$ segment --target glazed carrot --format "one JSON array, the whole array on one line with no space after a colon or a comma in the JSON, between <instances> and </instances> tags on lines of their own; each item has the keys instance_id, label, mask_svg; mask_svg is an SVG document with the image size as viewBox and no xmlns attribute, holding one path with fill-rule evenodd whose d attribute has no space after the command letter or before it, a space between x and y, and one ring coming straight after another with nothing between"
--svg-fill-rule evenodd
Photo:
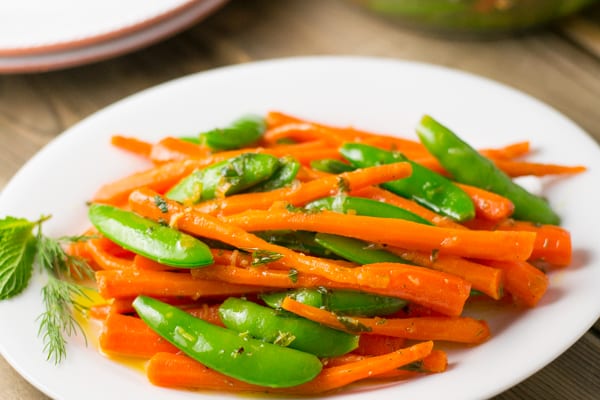
<instances>
[{"instance_id":1,"label":"glazed carrot","mask_svg":"<svg viewBox=\"0 0 600 400\"><path fill-rule=\"evenodd\" d=\"M119 135L115 135L111 137L111 144L114 146L127 151L144 157L148 159L152 150L152 144L132 137L127 137Z\"/></svg>"},{"instance_id":2,"label":"glazed carrot","mask_svg":"<svg viewBox=\"0 0 600 400\"><path fill-rule=\"evenodd\" d=\"M266 144L271 146L276 144L283 139L291 139L296 142L308 142L318 140L322 140L326 142L326 144L334 148L338 147L343 143L344 138L329 130L321 128L313 124L305 123L288 123L271 128L266 131L263 136L262 141Z\"/></svg>"},{"instance_id":3,"label":"glazed carrot","mask_svg":"<svg viewBox=\"0 0 600 400\"><path fill-rule=\"evenodd\" d=\"M185 160L187 161L178 161L169 163L130 175L113 182L101 186L94 196L92 201L102 203L119 205L125 202L131 192L135 189L142 187L148 187L159 192L163 192L202 165L193 161Z\"/></svg>"},{"instance_id":4,"label":"glazed carrot","mask_svg":"<svg viewBox=\"0 0 600 400\"><path fill-rule=\"evenodd\" d=\"M496 159L492 159L495 165L509 176L512 177L527 176L525 175L542 176L564 174L575 174L587 171L587 168L583 166L569 166L553 164L547 164L519 161Z\"/></svg>"},{"instance_id":5,"label":"glazed carrot","mask_svg":"<svg viewBox=\"0 0 600 400\"><path fill-rule=\"evenodd\" d=\"M530 145L529 141L523 141L521 142L517 142L500 148L492 149L486 149L478 150L481 154L489 158L496 159L511 159L519 157L526 155L530 152Z\"/></svg>"},{"instance_id":6,"label":"glazed carrot","mask_svg":"<svg viewBox=\"0 0 600 400\"><path fill-rule=\"evenodd\" d=\"M527 260L532 252L535 234L531 232L505 231L476 231L464 229L453 229L430 226L398 219L361 216L324 211L313 213L290 212L286 210L250 210L239 214L222 217L223 221L250 231L286 229L302 230L340 235L372 242L429 252L435 251L439 253L467 257L504 260Z\"/></svg>"},{"instance_id":7,"label":"glazed carrot","mask_svg":"<svg viewBox=\"0 0 600 400\"><path fill-rule=\"evenodd\" d=\"M114 313L110 313L103 323L99 341L100 348L103 352L115 355L145 358L149 358L159 352L177 353L179 350L169 342L163 339L149 327L140 318Z\"/></svg>"},{"instance_id":8,"label":"glazed carrot","mask_svg":"<svg viewBox=\"0 0 600 400\"><path fill-rule=\"evenodd\" d=\"M333 261L308 256L295 252L284 247L269 243L233 225L225 223L217 218L191 209L187 209L178 203L162 198L161 202L166 208L158 209L155 200L157 194L147 189L141 189L133 192L130 197L130 204L133 210L141 215L155 220L162 219L170 220L172 226L193 235L205 237L223 242L242 249L259 249L273 252L282 255L280 262L284 263L288 268L293 268L301 272L317 275L334 281L358 285L360 284L372 287L385 287L389 282L389 277L379 274L366 274L359 268L352 269L337 264Z\"/></svg>"},{"instance_id":9,"label":"glazed carrot","mask_svg":"<svg viewBox=\"0 0 600 400\"><path fill-rule=\"evenodd\" d=\"M433 255L430 253L426 253L414 251L389 246L385 249L399 256L405 260L414 264L434 269L454 275L458 276L471 283L473 289L480 291L497 300L502 297L502 293L504 277L501 270L480 264L458 257L446 255Z\"/></svg>"},{"instance_id":10,"label":"glazed carrot","mask_svg":"<svg viewBox=\"0 0 600 400\"><path fill-rule=\"evenodd\" d=\"M224 327L224 325L219 316L219 308L220 304L209 305L207 304L203 304L201 305L185 309L185 311L194 316L201 319L216 325Z\"/></svg>"},{"instance_id":11,"label":"glazed carrot","mask_svg":"<svg viewBox=\"0 0 600 400\"><path fill-rule=\"evenodd\" d=\"M504 270L505 282L505 288L507 292L511 294L516 301L529 307L535 306L544 295L549 285L549 278L541 271L525 261L509 261L487 260L482 262L490 266Z\"/></svg>"},{"instance_id":12,"label":"glazed carrot","mask_svg":"<svg viewBox=\"0 0 600 400\"><path fill-rule=\"evenodd\" d=\"M100 238L98 239L91 239L85 242L87 247L87 252L97 266L98 266L102 269L109 270L125 270L133 268L133 260L119 257L107 252L103 244L108 241L108 239Z\"/></svg>"},{"instance_id":13,"label":"glazed carrot","mask_svg":"<svg viewBox=\"0 0 600 400\"><path fill-rule=\"evenodd\" d=\"M421 360L416 361L403 367L397 371L423 373L437 373L444 372L447 368L447 355L445 351L441 350L432 350L430 354ZM324 364L328 367L338 366L362 360L368 357L370 355L361 355L354 352L337 357L326 359ZM379 337L376 335L361 335L360 341L373 337ZM385 376L389 376L386 372ZM399 338L392 338L395 339L401 339ZM387 337L391 339L392 337Z\"/></svg>"},{"instance_id":14,"label":"glazed carrot","mask_svg":"<svg viewBox=\"0 0 600 400\"><path fill-rule=\"evenodd\" d=\"M464 280L445 274L418 267L394 263L369 264L357 269L389 279L387 288L373 288L365 286L358 287L350 284L331 281L315 275L302 273L292 274L288 271L270 269L266 267L246 268L241 268L229 265L221 265L193 270L192 275L199 279L219 280L225 282L285 289L290 288L319 287L327 287L333 289L358 289L367 292L399 298L418 303L436 310L445 315L459 315L470 291L470 284Z\"/></svg>"},{"instance_id":15,"label":"glazed carrot","mask_svg":"<svg viewBox=\"0 0 600 400\"><path fill-rule=\"evenodd\" d=\"M476 217L494 221L499 221L507 218L511 216L514 210L514 205L511 200L503 196L488 191L483 189L468 185L455 183L458 186L470 196L475 207Z\"/></svg>"},{"instance_id":16,"label":"glazed carrot","mask_svg":"<svg viewBox=\"0 0 600 400\"><path fill-rule=\"evenodd\" d=\"M209 148L185 141L181 139L172 137L166 137L153 145L150 150L149 156L152 161L156 163L163 163L173 161L189 159L199 159L209 156L211 153Z\"/></svg>"},{"instance_id":17,"label":"glazed carrot","mask_svg":"<svg viewBox=\"0 0 600 400\"><path fill-rule=\"evenodd\" d=\"M405 339L403 338L373 334L371 335L360 335L358 347L352 352L355 354L365 356L370 356L386 354L400 349L405 346Z\"/></svg>"},{"instance_id":18,"label":"glazed carrot","mask_svg":"<svg viewBox=\"0 0 600 400\"><path fill-rule=\"evenodd\" d=\"M177 270L176 268L170 267L155 261L147 258L138 254L136 254L133 260L133 268L141 270L164 271L169 271Z\"/></svg>"},{"instance_id":19,"label":"glazed carrot","mask_svg":"<svg viewBox=\"0 0 600 400\"><path fill-rule=\"evenodd\" d=\"M159 353L153 356L148 363L146 371L150 382L158 386L210 390L221 390L241 392L264 392L299 394L313 394L327 392L360 380L392 371L406 365L424 358L432 352L433 342L423 342L395 352L379 356L366 358L358 361L335 367L326 368L313 380L304 384L288 388L275 389L249 384L223 375L208 368L186 356L167 353Z\"/></svg>"},{"instance_id":20,"label":"glazed carrot","mask_svg":"<svg viewBox=\"0 0 600 400\"><path fill-rule=\"evenodd\" d=\"M313 200L342 192L356 190L360 188L398 179L408 176L412 172L409 163L399 163L389 164L361 169L336 175L328 175L321 178L287 188L283 188L261 193L252 193L240 194L203 202L193 207L198 211L206 213L218 213L222 215L227 215L249 209L269 209L274 202L283 200L294 206L301 206Z\"/></svg>"},{"instance_id":21,"label":"glazed carrot","mask_svg":"<svg viewBox=\"0 0 600 400\"><path fill-rule=\"evenodd\" d=\"M571 264L572 257L572 245L569 231L559 226L544 224L540 225L525 221L520 221L509 219L499 222L492 222L479 219L474 219L466 224L473 229L501 230L530 231L536 233L536 238L530 260L533 261L542 261L552 266L559 267L565 267Z\"/></svg>"},{"instance_id":22,"label":"glazed carrot","mask_svg":"<svg viewBox=\"0 0 600 400\"><path fill-rule=\"evenodd\" d=\"M351 333L372 334L377 334L415 340L438 340L474 344L478 344L488 339L491 334L485 321L476 320L472 318L462 317L432 317L410 318L386 318L340 317L329 311L301 303L287 296L280 306L285 310L330 327Z\"/></svg>"},{"instance_id":23,"label":"glazed carrot","mask_svg":"<svg viewBox=\"0 0 600 400\"><path fill-rule=\"evenodd\" d=\"M222 296L261 292L262 288L254 286L249 286L193 279L189 272L184 273L161 271L146 271L129 269L131 270L113 270L97 271L96 276L98 291L104 298L130 298L139 295L176 297L181 296L193 299L209 296Z\"/></svg>"}]
</instances>

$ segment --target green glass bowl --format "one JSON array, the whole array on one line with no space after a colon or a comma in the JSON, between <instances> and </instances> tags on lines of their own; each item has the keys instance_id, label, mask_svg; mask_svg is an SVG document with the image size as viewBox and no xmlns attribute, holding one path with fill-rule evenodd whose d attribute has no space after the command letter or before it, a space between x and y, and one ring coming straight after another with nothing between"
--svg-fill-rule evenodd
<instances>
[{"instance_id":1,"label":"green glass bowl","mask_svg":"<svg viewBox=\"0 0 600 400\"><path fill-rule=\"evenodd\" d=\"M401 22L410 26L414 26L438 32L464 34L503 34L523 31L542 26L563 17L573 14L588 5L598 2L600 0L351 0L376 13Z\"/></svg>"}]
</instances>

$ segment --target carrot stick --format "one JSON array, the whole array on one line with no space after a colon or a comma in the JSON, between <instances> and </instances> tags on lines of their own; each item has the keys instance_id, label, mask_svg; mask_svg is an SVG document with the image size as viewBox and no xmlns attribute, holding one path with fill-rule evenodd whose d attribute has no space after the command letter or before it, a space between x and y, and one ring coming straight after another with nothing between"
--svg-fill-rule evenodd
<instances>
[{"instance_id":1,"label":"carrot stick","mask_svg":"<svg viewBox=\"0 0 600 400\"><path fill-rule=\"evenodd\" d=\"M172 137L166 137L161 140L152 146L149 155L151 160L156 163L163 163L173 161L189 159L199 159L209 156L211 153L209 148L185 141L181 139Z\"/></svg>"},{"instance_id":2,"label":"carrot stick","mask_svg":"<svg viewBox=\"0 0 600 400\"><path fill-rule=\"evenodd\" d=\"M270 388L249 384L221 374L208 368L186 356L167 353L159 353L152 357L148 363L146 372L150 382L158 386L168 387L241 392L265 392L299 394L313 394L327 392L342 387L359 380L391 371L426 357L432 350L433 342L423 342L395 352L375 357L371 357L341 366L326 368L313 380L304 384L288 388Z\"/></svg>"},{"instance_id":3,"label":"carrot stick","mask_svg":"<svg viewBox=\"0 0 600 400\"><path fill-rule=\"evenodd\" d=\"M206 213L217 213L225 215L234 213L249 209L268 209L275 202L283 200L294 206L301 206L313 200L340 192L351 190L357 190L363 187L403 178L411 173L410 164L402 162L361 169L336 175L328 175L312 181L300 184L290 188L284 188L262 193L249 193L230 196L220 199L205 201L193 207L197 210Z\"/></svg>"},{"instance_id":4,"label":"carrot stick","mask_svg":"<svg viewBox=\"0 0 600 400\"><path fill-rule=\"evenodd\" d=\"M101 269L110 270L125 270L133 268L133 260L118 257L111 254L104 249L103 243L107 239L91 239L85 242L88 250L88 253L96 265L98 265Z\"/></svg>"},{"instance_id":5,"label":"carrot stick","mask_svg":"<svg viewBox=\"0 0 600 400\"><path fill-rule=\"evenodd\" d=\"M446 255L434 255L390 246L385 249L395 254L412 263L461 277L472 284L473 289L478 290L497 300L502 297L502 293L504 277L501 270L480 264L458 257Z\"/></svg>"},{"instance_id":6,"label":"carrot stick","mask_svg":"<svg viewBox=\"0 0 600 400\"><path fill-rule=\"evenodd\" d=\"M529 260L532 261L542 261L554 267L564 267L570 265L572 258L572 245L569 231L558 226L545 224L541 225L525 221L520 221L509 219L499 222L494 222L476 219L467 222L467 226L473 229L500 230L528 231L536 233L536 238L533 250Z\"/></svg>"},{"instance_id":7,"label":"carrot stick","mask_svg":"<svg viewBox=\"0 0 600 400\"><path fill-rule=\"evenodd\" d=\"M371 335L360 335L358 347L352 352L358 355L369 356L380 355L396 351L404 347L405 347L405 339L403 338L381 335L373 334Z\"/></svg>"},{"instance_id":8,"label":"carrot stick","mask_svg":"<svg viewBox=\"0 0 600 400\"><path fill-rule=\"evenodd\" d=\"M527 141L523 141L521 142L517 142L500 148L492 149L486 149L478 150L481 154L489 158L498 159L511 159L526 155L530 152L530 143Z\"/></svg>"},{"instance_id":9,"label":"carrot stick","mask_svg":"<svg viewBox=\"0 0 600 400\"><path fill-rule=\"evenodd\" d=\"M224 325L220 318L219 314L219 310L220 304L210 305L206 304L202 304L202 305L190 308L185 309L185 311L197 318L201 319L216 325L224 327Z\"/></svg>"},{"instance_id":10,"label":"carrot stick","mask_svg":"<svg viewBox=\"0 0 600 400\"><path fill-rule=\"evenodd\" d=\"M280 306L285 310L330 327L352 333L375 334L398 337L415 340L438 340L474 344L478 344L488 339L490 335L489 328L485 322L466 317L430 317L385 319L387 318L340 317L329 311L301 303L287 296Z\"/></svg>"},{"instance_id":11,"label":"carrot stick","mask_svg":"<svg viewBox=\"0 0 600 400\"><path fill-rule=\"evenodd\" d=\"M124 270L105 270L96 272L97 285L100 294L106 298L117 298L134 297L138 295L159 296L182 296L197 299L201 297L211 296L238 295L248 293L254 293L262 291L261 287L232 284L194 279L188 272L182 273L162 271Z\"/></svg>"},{"instance_id":12,"label":"carrot stick","mask_svg":"<svg viewBox=\"0 0 600 400\"><path fill-rule=\"evenodd\" d=\"M549 282L548 278L544 273L525 261L512 261L486 260L481 263L504 270L505 280L505 288L508 293L512 294L516 301L529 307L535 306L543 296L548 288Z\"/></svg>"},{"instance_id":13,"label":"carrot stick","mask_svg":"<svg viewBox=\"0 0 600 400\"><path fill-rule=\"evenodd\" d=\"M162 338L149 327L140 318L114 313L110 313L104 321L99 339L100 348L103 352L116 355L133 357L148 358L159 352L177 353L179 350L169 342Z\"/></svg>"},{"instance_id":14,"label":"carrot stick","mask_svg":"<svg viewBox=\"0 0 600 400\"><path fill-rule=\"evenodd\" d=\"M444 372L447 368L447 355L445 351L441 350L433 350L430 354L421 360L414 362L403 367L399 371L425 373L437 373ZM354 352L353 353L349 353L336 357L325 359L325 366L330 367L339 366L358 361L363 360L370 355L361 355ZM361 335L359 343L364 339L367 339L373 337L379 337L376 335ZM383 375L379 375L380 378Z\"/></svg>"},{"instance_id":15,"label":"carrot stick","mask_svg":"<svg viewBox=\"0 0 600 400\"><path fill-rule=\"evenodd\" d=\"M492 159L495 165L511 177L526 176L526 175L541 176L564 174L575 174L584 172L588 169L584 166L569 166L553 164L547 164L497 159Z\"/></svg>"},{"instance_id":16,"label":"carrot stick","mask_svg":"<svg viewBox=\"0 0 600 400\"><path fill-rule=\"evenodd\" d=\"M164 271L170 271L177 270L177 268L174 268L149 259L140 255L136 254L133 260L133 268L141 270Z\"/></svg>"},{"instance_id":17,"label":"carrot stick","mask_svg":"<svg viewBox=\"0 0 600 400\"><path fill-rule=\"evenodd\" d=\"M135 189L142 187L148 187L159 192L164 192L183 178L191 173L202 165L196 162L187 160L169 163L130 175L113 182L101 186L94 196L92 201L101 203L105 203L118 205L125 202L131 192Z\"/></svg>"},{"instance_id":18,"label":"carrot stick","mask_svg":"<svg viewBox=\"0 0 600 400\"><path fill-rule=\"evenodd\" d=\"M318 140L323 140L331 147L336 148L343 143L344 138L340 137L333 132L308 123L289 123L268 129L264 134L262 139L264 143L272 146L276 144L282 139L291 139L297 142L308 142Z\"/></svg>"},{"instance_id":19,"label":"carrot stick","mask_svg":"<svg viewBox=\"0 0 600 400\"><path fill-rule=\"evenodd\" d=\"M152 148L152 144L132 137L127 137L119 135L115 135L111 137L111 144L119 148L130 152L144 157L149 158Z\"/></svg>"},{"instance_id":20,"label":"carrot stick","mask_svg":"<svg viewBox=\"0 0 600 400\"><path fill-rule=\"evenodd\" d=\"M286 210L250 210L239 214L223 217L223 221L250 231L290 229L336 234L368 241L422 251L476 258L506 260L527 260L532 252L535 236L533 232L503 231L476 231L465 229L453 229L431 226L398 219L382 218L344 214L327 211L311 213L290 212Z\"/></svg>"},{"instance_id":21,"label":"carrot stick","mask_svg":"<svg viewBox=\"0 0 600 400\"><path fill-rule=\"evenodd\" d=\"M514 204L506 197L488 191L483 189L468 185L456 183L457 187L458 186L470 196L474 204L477 217L494 221L499 221L507 218L511 216L514 210Z\"/></svg>"}]
</instances>

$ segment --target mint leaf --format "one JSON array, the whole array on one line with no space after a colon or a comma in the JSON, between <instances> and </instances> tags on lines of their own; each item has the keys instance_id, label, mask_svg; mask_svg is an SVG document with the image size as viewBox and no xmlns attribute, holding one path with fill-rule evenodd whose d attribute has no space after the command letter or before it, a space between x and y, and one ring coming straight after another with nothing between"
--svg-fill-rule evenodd
<instances>
[{"instance_id":1,"label":"mint leaf","mask_svg":"<svg viewBox=\"0 0 600 400\"><path fill-rule=\"evenodd\" d=\"M23 291L28 284L31 275L33 263L36 251L36 238L32 232L37 223L22 218L6 217L0 221L0 300L11 298Z\"/></svg>"}]
</instances>

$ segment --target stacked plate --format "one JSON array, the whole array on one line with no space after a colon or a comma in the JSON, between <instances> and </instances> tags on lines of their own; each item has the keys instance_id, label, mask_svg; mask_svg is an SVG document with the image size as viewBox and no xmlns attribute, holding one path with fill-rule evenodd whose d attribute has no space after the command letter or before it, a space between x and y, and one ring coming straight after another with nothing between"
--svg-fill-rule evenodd
<instances>
[{"instance_id":1,"label":"stacked plate","mask_svg":"<svg viewBox=\"0 0 600 400\"><path fill-rule=\"evenodd\" d=\"M224 4L226 0L92 0L85 1L73 0L14 0L0 2L0 73L38 72L75 66L119 55L153 43L186 28L210 14Z\"/></svg>"}]
</instances>

